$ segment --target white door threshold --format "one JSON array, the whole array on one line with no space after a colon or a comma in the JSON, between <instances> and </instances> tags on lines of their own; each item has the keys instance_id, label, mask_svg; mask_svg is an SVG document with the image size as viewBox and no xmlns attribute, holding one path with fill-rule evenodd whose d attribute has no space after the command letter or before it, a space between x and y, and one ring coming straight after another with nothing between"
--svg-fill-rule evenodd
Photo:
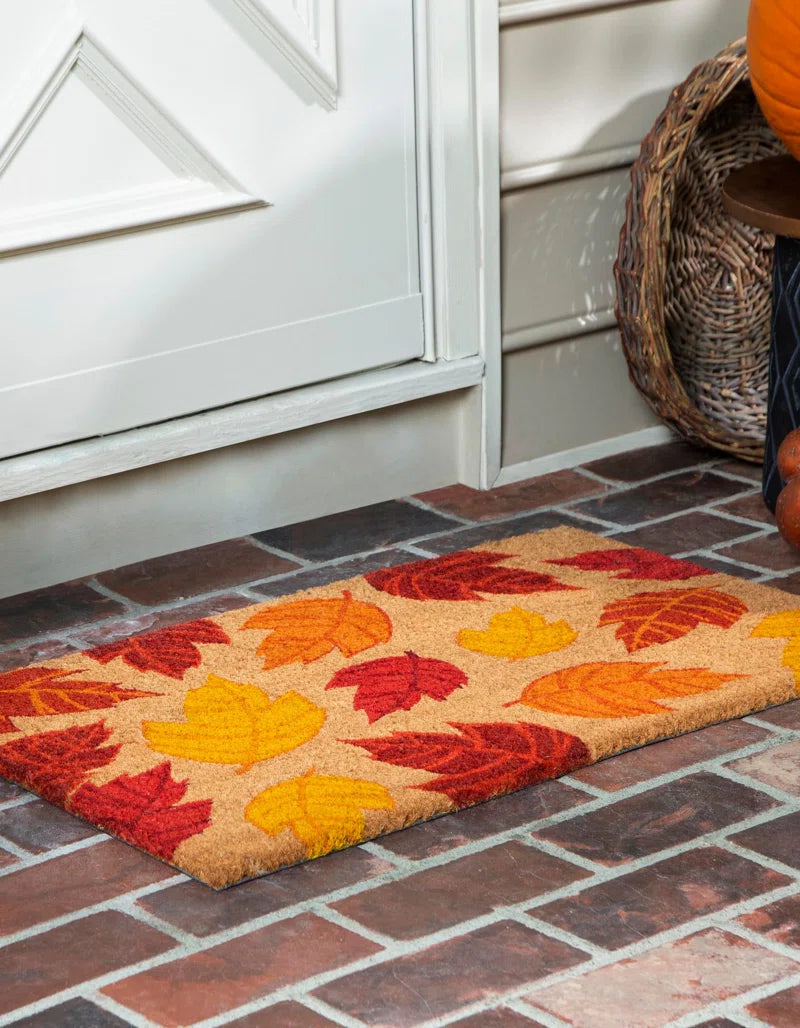
<instances>
[{"instance_id":1,"label":"white door threshold","mask_svg":"<svg viewBox=\"0 0 800 1028\"><path fill-rule=\"evenodd\" d=\"M484 360L475 356L451 361L428 362L416 361L390 368L363 373L156 424L0 460L0 502L221 448L419 399L479 385L484 373Z\"/></svg>"}]
</instances>

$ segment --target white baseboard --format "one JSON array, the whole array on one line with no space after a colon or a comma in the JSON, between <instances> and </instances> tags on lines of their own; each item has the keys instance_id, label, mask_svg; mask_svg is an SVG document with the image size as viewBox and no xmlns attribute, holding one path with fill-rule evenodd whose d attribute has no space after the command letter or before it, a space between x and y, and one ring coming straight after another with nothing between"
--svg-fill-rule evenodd
<instances>
[{"instance_id":1,"label":"white baseboard","mask_svg":"<svg viewBox=\"0 0 800 1028\"><path fill-rule=\"evenodd\" d=\"M414 361L394 367L366 372L140 428L0 460L0 501L13 499L203 453L427 397L462 390L480 383L484 372L484 360L477 356L458 360L433 362Z\"/></svg>"},{"instance_id":2,"label":"white baseboard","mask_svg":"<svg viewBox=\"0 0 800 1028\"><path fill-rule=\"evenodd\" d=\"M678 436L666 426L659 425L525 461L504 467L495 483L495 487L514 483L543 474L574 467L587 462L610 456L633 449L675 441Z\"/></svg>"},{"instance_id":3,"label":"white baseboard","mask_svg":"<svg viewBox=\"0 0 800 1028\"><path fill-rule=\"evenodd\" d=\"M138 561L451 484L461 477L460 432L465 404L473 400L470 389L448 393L216 449L0 503L0 597L9 596Z\"/></svg>"}]
</instances>

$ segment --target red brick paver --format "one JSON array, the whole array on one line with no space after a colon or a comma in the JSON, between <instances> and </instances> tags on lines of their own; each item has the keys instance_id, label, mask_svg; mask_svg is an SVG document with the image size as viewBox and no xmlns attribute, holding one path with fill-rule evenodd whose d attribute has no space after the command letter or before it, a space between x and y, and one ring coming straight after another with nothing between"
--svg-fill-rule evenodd
<instances>
[{"instance_id":1,"label":"red brick paver","mask_svg":"<svg viewBox=\"0 0 800 1028\"><path fill-rule=\"evenodd\" d=\"M338 926L309 914L269 926L198 953L156 967L108 987L104 991L114 999L166 1026L180 1026L223 1013L280 988L316 974L342 966L379 951L380 947Z\"/></svg>"},{"instance_id":2,"label":"red brick paver","mask_svg":"<svg viewBox=\"0 0 800 1028\"><path fill-rule=\"evenodd\" d=\"M532 1005L560 1017L576 1028L659 1028L671 1021L758 986L772 982L800 970L800 963L757 946L736 936L717 930L709 931L652 949L638 957L594 970L587 974L531 994L527 998Z\"/></svg>"},{"instance_id":3,"label":"red brick paver","mask_svg":"<svg viewBox=\"0 0 800 1028\"><path fill-rule=\"evenodd\" d=\"M779 1028L799 1025L800 877L799 701L616 757L573 774L218 893L117 841L93 841L97 831L0 778L0 1006L19 1028L84 1028L211 1023L254 1028L313 1028L454 1023L469 1028L659 1026L678 1016L707 1028L759 1023ZM674 442L484 493L457 486L312 522L134 565L75 582L0 601L0 671L216 612L384 566L560 524L592 527L586 516L610 521L597 529L624 541L690 557L695 563L800 592L800 554L785 547L760 501L757 468Z\"/></svg>"},{"instance_id":4,"label":"red brick paver","mask_svg":"<svg viewBox=\"0 0 800 1028\"><path fill-rule=\"evenodd\" d=\"M153 928L116 912L108 910L11 944L3 949L3 958L0 964L0 1013L8 1012L71 986L166 952L175 945L174 940Z\"/></svg>"},{"instance_id":5,"label":"red brick paver","mask_svg":"<svg viewBox=\"0 0 800 1028\"><path fill-rule=\"evenodd\" d=\"M514 922L502 921L458 938L444 942L419 952L382 963L337 980L316 990L315 994L334 1007L376 1028L405 1028L448 1013L463 1005L494 996L544 976L582 963L587 956L578 950Z\"/></svg>"}]
</instances>

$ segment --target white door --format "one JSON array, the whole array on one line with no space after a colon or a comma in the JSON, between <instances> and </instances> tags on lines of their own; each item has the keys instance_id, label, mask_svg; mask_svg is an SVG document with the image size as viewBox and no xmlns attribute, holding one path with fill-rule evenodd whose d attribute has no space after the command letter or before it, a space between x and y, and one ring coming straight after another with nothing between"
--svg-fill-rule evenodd
<instances>
[{"instance_id":1,"label":"white door","mask_svg":"<svg viewBox=\"0 0 800 1028\"><path fill-rule=\"evenodd\" d=\"M417 241L412 0L20 0L0 6L0 457L120 430L421 356L423 339Z\"/></svg>"}]
</instances>

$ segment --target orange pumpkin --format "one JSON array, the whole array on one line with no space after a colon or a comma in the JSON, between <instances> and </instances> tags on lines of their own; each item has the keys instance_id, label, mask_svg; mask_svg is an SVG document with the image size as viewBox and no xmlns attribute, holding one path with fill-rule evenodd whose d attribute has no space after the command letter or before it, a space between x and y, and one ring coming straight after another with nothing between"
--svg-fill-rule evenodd
<instances>
[{"instance_id":1,"label":"orange pumpkin","mask_svg":"<svg viewBox=\"0 0 800 1028\"><path fill-rule=\"evenodd\" d=\"M747 30L747 49L751 82L760 107L768 123L794 156L800 160L800 4L795 0L751 0Z\"/></svg>"},{"instance_id":2,"label":"orange pumpkin","mask_svg":"<svg viewBox=\"0 0 800 1028\"><path fill-rule=\"evenodd\" d=\"M800 477L791 478L779 495L775 511L777 525L782 537L793 546L800 547Z\"/></svg>"},{"instance_id":3,"label":"orange pumpkin","mask_svg":"<svg viewBox=\"0 0 800 1028\"><path fill-rule=\"evenodd\" d=\"M777 465L779 474L782 480L786 482L795 477L800 476L800 429L794 429L785 437L778 450L777 457Z\"/></svg>"}]
</instances>

